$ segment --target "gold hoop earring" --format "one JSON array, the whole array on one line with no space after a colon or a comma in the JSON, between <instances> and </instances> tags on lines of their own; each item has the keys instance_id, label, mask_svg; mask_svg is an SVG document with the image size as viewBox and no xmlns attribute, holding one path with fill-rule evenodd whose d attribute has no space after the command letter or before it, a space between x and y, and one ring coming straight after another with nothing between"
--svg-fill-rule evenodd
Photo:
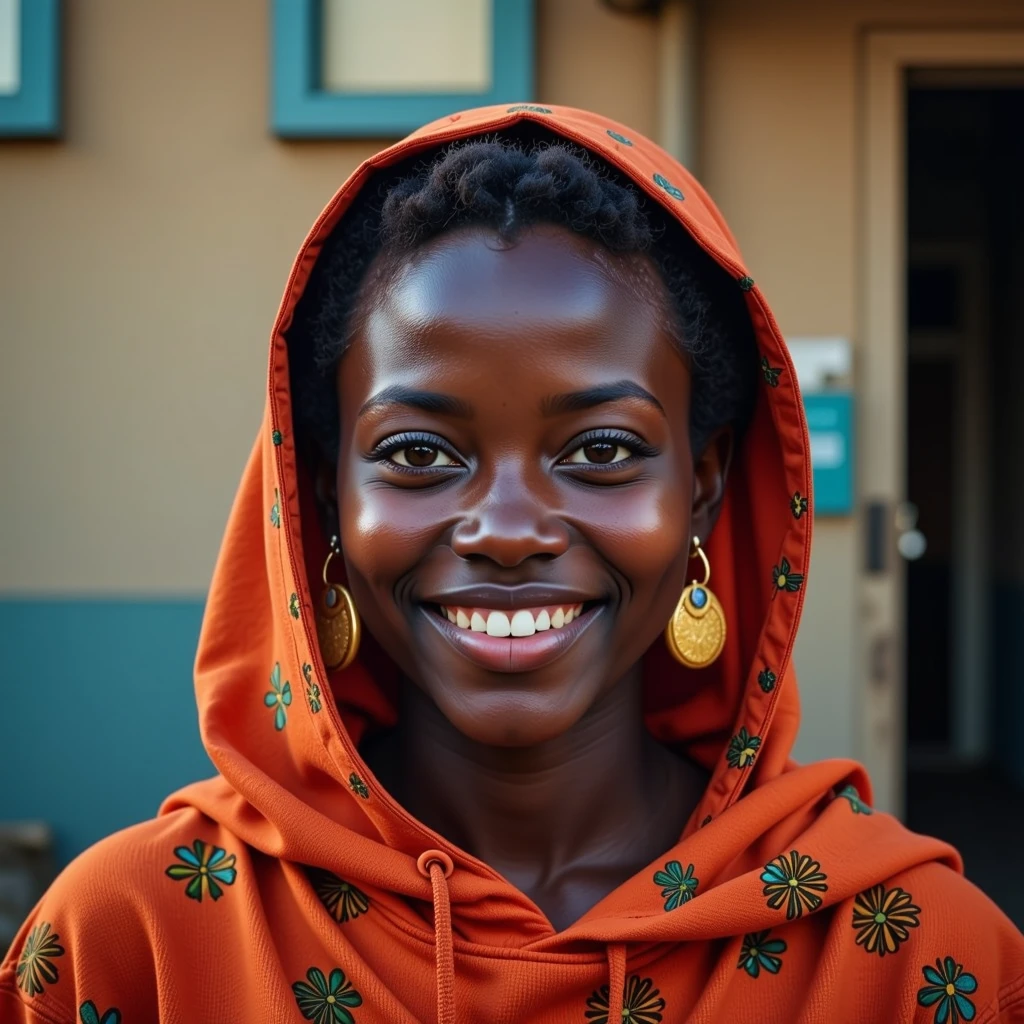
<instances>
[{"instance_id":1,"label":"gold hoop earring","mask_svg":"<svg viewBox=\"0 0 1024 1024\"><path fill-rule=\"evenodd\" d=\"M723 651L726 638L726 619L720 603L708 586L711 574L709 561L698 537L694 537L691 558L699 557L704 567L704 579L700 583L695 579L683 591L674 613L665 630L665 641L670 651L679 662L690 668L703 668L713 663Z\"/></svg>"},{"instance_id":2,"label":"gold hoop earring","mask_svg":"<svg viewBox=\"0 0 1024 1024\"><path fill-rule=\"evenodd\" d=\"M337 536L332 536L331 547L323 568L322 576L325 587L316 610L316 622L319 645L325 667L330 671L346 669L355 659L359 647L361 632L360 620L350 593L343 585L330 583L326 574L332 558L341 553L340 544Z\"/></svg>"}]
</instances>

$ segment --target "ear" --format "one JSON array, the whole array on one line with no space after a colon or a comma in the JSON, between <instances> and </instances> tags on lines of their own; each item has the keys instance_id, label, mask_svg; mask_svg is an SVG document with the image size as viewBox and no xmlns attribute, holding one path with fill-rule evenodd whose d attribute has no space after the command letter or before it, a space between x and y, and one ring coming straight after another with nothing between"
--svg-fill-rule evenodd
<instances>
[{"instance_id":1,"label":"ear","mask_svg":"<svg viewBox=\"0 0 1024 1024\"><path fill-rule=\"evenodd\" d=\"M322 458L317 463L317 468L314 479L314 489L318 516L324 536L328 541L340 531L339 521L336 468L329 460Z\"/></svg>"},{"instance_id":2,"label":"ear","mask_svg":"<svg viewBox=\"0 0 1024 1024\"><path fill-rule=\"evenodd\" d=\"M730 425L716 431L707 442L702 450L694 459L694 487L691 517L691 533L704 541L710 536L719 515L734 451L735 434Z\"/></svg>"}]
</instances>

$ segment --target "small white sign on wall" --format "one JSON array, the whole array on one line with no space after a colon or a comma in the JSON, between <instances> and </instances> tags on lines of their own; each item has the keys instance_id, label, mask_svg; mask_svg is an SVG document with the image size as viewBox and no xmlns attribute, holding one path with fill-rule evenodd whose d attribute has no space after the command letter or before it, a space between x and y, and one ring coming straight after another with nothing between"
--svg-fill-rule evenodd
<instances>
[{"instance_id":1,"label":"small white sign on wall","mask_svg":"<svg viewBox=\"0 0 1024 1024\"><path fill-rule=\"evenodd\" d=\"M322 41L321 86L325 90L351 93L424 92L486 92L492 85L491 26L492 0L322 0L320 8Z\"/></svg>"},{"instance_id":2,"label":"small white sign on wall","mask_svg":"<svg viewBox=\"0 0 1024 1024\"><path fill-rule=\"evenodd\" d=\"M20 0L0 0L0 95L13 95L18 93L20 88Z\"/></svg>"}]
</instances>

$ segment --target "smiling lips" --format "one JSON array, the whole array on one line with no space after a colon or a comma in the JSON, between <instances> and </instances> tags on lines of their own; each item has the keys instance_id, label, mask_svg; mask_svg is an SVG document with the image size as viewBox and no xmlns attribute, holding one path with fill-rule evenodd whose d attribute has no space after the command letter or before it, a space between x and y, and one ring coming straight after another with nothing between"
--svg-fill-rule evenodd
<instances>
[{"instance_id":1,"label":"smiling lips","mask_svg":"<svg viewBox=\"0 0 1024 1024\"><path fill-rule=\"evenodd\" d=\"M494 637L529 637L538 632L561 629L569 624L582 613L583 605L579 603L572 605L557 605L519 609L513 612L507 612L502 610L440 605L441 612L452 623L461 629Z\"/></svg>"}]
</instances>

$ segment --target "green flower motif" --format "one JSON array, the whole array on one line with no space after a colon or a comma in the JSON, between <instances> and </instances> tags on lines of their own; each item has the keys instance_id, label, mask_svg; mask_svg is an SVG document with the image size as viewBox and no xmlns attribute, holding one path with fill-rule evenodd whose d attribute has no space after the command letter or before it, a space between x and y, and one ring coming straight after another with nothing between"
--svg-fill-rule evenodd
<instances>
[{"instance_id":1,"label":"green flower motif","mask_svg":"<svg viewBox=\"0 0 1024 1024\"><path fill-rule=\"evenodd\" d=\"M349 777L348 783L351 790L363 799L368 799L370 795L369 790L364 781L353 771Z\"/></svg>"},{"instance_id":2,"label":"green flower motif","mask_svg":"<svg viewBox=\"0 0 1024 1024\"><path fill-rule=\"evenodd\" d=\"M775 388L779 386L779 378L783 368L776 368L771 366L767 357L763 357L761 361L761 369L765 381L770 387Z\"/></svg>"},{"instance_id":3,"label":"green flower motif","mask_svg":"<svg viewBox=\"0 0 1024 1024\"><path fill-rule=\"evenodd\" d=\"M81 1024L121 1024L121 1012L116 1008L108 1009L101 1017L99 1014L93 1002L87 1000L79 1009Z\"/></svg>"},{"instance_id":4,"label":"green flower motif","mask_svg":"<svg viewBox=\"0 0 1024 1024\"><path fill-rule=\"evenodd\" d=\"M919 990L917 1000L922 1007L936 1006L934 1024L958 1024L961 1020L972 1021L976 1013L974 1003L965 996L977 990L977 979L971 974L963 971L963 965L956 963L952 957L947 956L943 960L935 959L936 967L926 966L921 969L929 984Z\"/></svg>"},{"instance_id":5,"label":"green flower motif","mask_svg":"<svg viewBox=\"0 0 1024 1024\"><path fill-rule=\"evenodd\" d=\"M757 979L762 969L776 975L782 966L781 954L787 950L787 943L781 939L768 939L771 930L764 930L759 932L747 934L744 938L737 967L746 971L750 977Z\"/></svg>"},{"instance_id":6,"label":"green flower motif","mask_svg":"<svg viewBox=\"0 0 1024 1024\"><path fill-rule=\"evenodd\" d=\"M333 969L328 979L319 968L310 967L306 975L308 982L295 982L292 987L298 1007L304 1018L318 1024L355 1024L355 1019L348 1009L362 1005L362 997L353 987L340 968Z\"/></svg>"},{"instance_id":7,"label":"green flower motif","mask_svg":"<svg viewBox=\"0 0 1024 1024\"><path fill-rule=\"evenodd\" d=\"M860 798L859 792L855 786L851 785L847 785L837 793L837 797L845 799L849 802L851 809L854 814L872 815L873 810L869 805Z\"/></svg>"},{"instance_id":8,"label":"green flower motif","mask_svg":"<svg viewBox=\"0 0 1024 1024\"><path fill-rule=\"evenodd\" d=\"M761 743L760 737L750 735L744 726L737 735L732 738L729 744L727 752L727 761L730 767L742 769L754 763L757 751Z\"/></svg>"},{"instance_id":9,"label":"green flower motif","mask_svg":"<svg viewBox=\"0 0 1024 1024\"><path fill-rule=\"evenodd\" d=\"M283 441L283 437L280 431L276 429L272 431L272 443L276 446L281 445Z\"/></svg>"},{"instance_id":10,"label":"green flower motif","mask_svg":"<svg viewBox=\"0 0 1024 1024\"><path fill-rule=\"evenodd\" d=\"M17 985L31 998L43 992L46 984L55 984L58 980L58 969L52 961L65 954L65 950L59 943L59 935L52 931L50 922L42 922L31 930L21 954L16 970Z\"/></svg>"},{"instance_id":11,"label":"green flower motif","mask_svg":"<svg viewBox=\"0 0 1024 1024\"><path fill-rule=\"evenodd\" d=\"M678 200L683 200L684 196L681 190L661 174L657 173L653 175L653 181L668 194Z\"/></svg>"},{"instance_id":12,"label":"green flower motif","mask_svg":"<svg viewBox=\"0 0 1024 1024\"><path fill-rule=\"evenodd\" d=\"M296 620L300 618L300 606L298 596L296 593L291 593L289 600L289 609L290 613Z\"/></svg>"},{"instance_id":13,"label":"green flower motif","mask_svg":"<svg viewBox=\"0 0 1024 1024\"><path fill-rule=\"evenodd\" d=\"M772 570L772 578L776 589L772 596L780 591L795 592L800 590L804 581L804 575L792 572L790 564L786 558L782 558L778 566L774 566Z\"/></svg>"},{"instance_id":14,"label":"green flower motif","mask_svg":"<svg viewBox=\"0 0 1024 1024\"><path fill-rule=\"evenodd\" d=\"M620 144L628 146L633 146L633 142L629 139L621 134L611 129L606 130L607 135Z\"/></svg>"},{"instance_id":15,"label":"green flower motif","mask_svg":"<svg viewBox=\"0 0 1024 1024\"><path fill-rule=\"evenodd\" d=\"M654 883L662 888L661 896L665 898L664 911L669 912L684 904L694 897L699 881L693 874L695 867L692 863L687 867L685 875L680 861L674 860L666 863L664 870L656 871L653 877Z\"/></svg>"},{"instance_id":16,"label":"green flower motif","mask_svg":"<svg viewBox=\"0 0 1024 1024\"><path fill-rule=\"evenodd\" d=\"M828 887L825 883L827 876L819 870L820 864L806 855L801 855L795 849L788 855L780 855L768 863L759 879L765 883L763 895L768 897L767 904L770 909L778 909L785 903L789 920L799 918L805 910L812 912L820 907L823 899L815 893L827 891Z\"/></svg>"},{"instance_id":17,"label":"green flower motif","mask_svg":"<svg viewBox=\"0 0 1024 1024\"><path fill-rule=\"evenodd\" d=\"M666 1004L650 977L641 979L638 975L632 975L627 980L623 994L621 1024L660 1024ZM586 1002L587 1009L584 1016L592 1024L620 1024L620 1021L610 1022L609 986L605 985L593 992Z\"/></svg>"},{"instance_id":18,"label":"green flower motif","mask_svg":"<svg viewBox=\"0 0 1024 1024\"><path fill-rule=\"evenodd\" d=\"M334 919L340 923L345 923L369 911L369 899L362 891L331 872L322 869L310 868L309 874L315 893Z\"/></svg>"},{"instance_id":19,"label":"green flower motif","mask_svg":"<svg viewBox=\"0 0 1024 1024\"><path fill-rule=\"evenodd\" d=\"M754 279L749 276L740 277L737 282L741 290L748 293L754 286Z\"/></svg>"},{"instance_id":20,"label":"green flower motif","mask_svg":"<svg viewBox=\"0 0 1024 1024\"><path fill-rule=\"evenodd\" d=\"M302 666L302 670L306 683L306 694L312 713L318 713L321 709L321 692L318 684L313 681L312 676L312 666L305 662Z\"/></svg>"},{"instance_id":21,"label":"green flower motif","mask_svg":"<svg viewBox=\"0 0 1024 1024\"><path fill-rule=\"evenodd\" d=\"M546 114L551 114L552 110L546 107L528 104L518 104L508 107L506 113L519 112L528 112Z\"/></svg>"},{"instance_id":22,"label":"green flower motif","mask_svg":"<svg viewBox=\"0 0 1024 1024\"><path fill-rule=\"evenodd\" d=\"M177 881L189 879L184 894L189 898L201 903L205 893L215 902L224 894L221 885L231 886L237 878L235 854L230 855L223 849L196 838L191 848L182 846L176 848L173 853L182 863L169 866L165 873L171 878Z\"/></svg>"},{"instance_id":23,"label":"green flower motif","mask_svg":"<svg viewBox=\"0 0 1024 1024\"><path fill-rule=\"evenodd\" d=\"M275 729L279 731L284 729L287 719L286 708L292 703L292 695L290 682L286 680L282 686L281 679L280 663L276 663L269 677L272 689L264 695L264 702L267 707L276 709L274 720Z\"/></svg>"},{"instance_id":24,"label":"green flower motif","mask_svg":"<svg viewBox=\"0 0 1024 1024\"><path fill-rule=\"evenodd\" d=\"M280 502L279 491L276 487L275 490L275 501L271 509L269 518L271 523L275 528L279 528L281 524Z\"/></svg>"},{"instance_id":25,"label":"green flower motif","mask_svg":"<svg viewBox=\"0 0 1024 1024\"><path fill-rule=\"evenodd\" d=\"M796 491L790 500L790 507L793 517L798 520L808 512L809 504L809 499L798 491Z\"/></svg>"},{"instance_id":26,"label":"green flower motif","mask_svg":"<svg viewBox=\"0 0 1024 1024\"><path fill-rule=\"evenodd\" d=\"M771 692L774 688L777 681L776 674L766 667L759 673L757 681L760 687L765 693Z\"/></svg>"}]
</instances>

